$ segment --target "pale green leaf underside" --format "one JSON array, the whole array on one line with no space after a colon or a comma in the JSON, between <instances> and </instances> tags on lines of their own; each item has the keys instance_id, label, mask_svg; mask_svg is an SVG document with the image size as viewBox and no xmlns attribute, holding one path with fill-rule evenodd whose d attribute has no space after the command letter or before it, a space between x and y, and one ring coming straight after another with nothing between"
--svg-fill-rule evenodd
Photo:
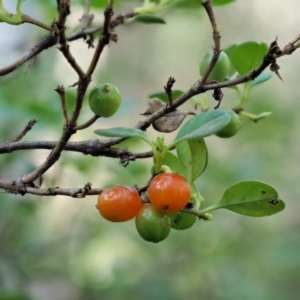
<instances>
[{"instance_id":1,"label":"pale green leaf underside","mask_svg":"<svg viewBox=\"0 0 300 300\"><path fill-rule=\"evenodd\" d=\"M272 77L273 73L271 72L264 72L262 73L251 82L250 86L252 87L264 82L268 80Z\"/></svg>"},{"instance_id":2,"label":"pale green leaf underside","mask_svg":"<svg viewBox=\"0 0 300 300\"><path fill-rule=\"evenodd\" d=\"M185 140L201 138L211 135L215 133L221 129L229 123L230 117L225 111L221 109L216 109L218 110L213 110L201 113L187 121L180 130L177 135L172 144L173 145L181 141Z\"/></svg>"},{"instance_id":3,"label":"pale green leaf underside","mask_svg":"<svg viewBox=\"0 0 300 300\"><path fill-rule=\"evenodd\" d=\"M149 138L146 132L136 128L114 127L115 128L103 129L98 129L94 131L94 133L100 136L109 137L122 137L126 138L133 137L140 138L148 142L149 142Z\"/></svg>"}]
</instances>

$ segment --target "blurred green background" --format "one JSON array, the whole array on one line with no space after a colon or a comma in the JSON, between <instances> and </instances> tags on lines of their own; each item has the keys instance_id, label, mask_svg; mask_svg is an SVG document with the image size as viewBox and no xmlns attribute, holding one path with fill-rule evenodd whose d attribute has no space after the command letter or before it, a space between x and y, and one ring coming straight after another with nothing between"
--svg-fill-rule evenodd
<instances>
[{"instance_id":1,"label":"blurred green background","mask_svg":"<svg viewBox=\"0 0 300 300\"><path fill-rule=\"evenodd\" d=\"M225 210L213 212L213 222L198 221L189 231L172 231L168 239L158 244L147 243L138 236L133 221L118 224L110 223L102 219L95 207L97 196L80 199L64 197L14 196L1 191L0 198L0 300L35 299L39 300L90 299L157 299L168 300L193 299L264 300L299 299L300 286L299 157L300 138L299 131L299 54L297 50L293 55L279 59L280 71L284 83L274 76L270 81L253 89L246 109L253 114L271 110L273 115L257 124L243 118L243 127L237 136L227 140L211 137L206 139L209 151L209 161L207 169L195 183L206 200L205 207L219 200L226 188L240 180L253 179L264 181L274 186L287 205L284 211L271 217L255 218L241 216ZM118 86L124 96L121 110L110 119L97 121L92 127L75 135L72 140L94 139L93 129L114 126L133 126L144 117L138 115L146 109L148 94L162 90L169 76L175 76L177 89L187 90L198 78L198 65L205 53L213 47L211 27L204 12L194 1L188 1L162 14L168 25L148 25L136 23L115 28L120 40L106 49L92 82L91 88L98 82L108 81ZM33 117L39 121L23 140L57 140L61 132L63 121L59 98L53 89L58 85L65 85L70 108L74 100L75 88L68 88L78 79L57 49L53 48L43 52L29 69L27 64L11 74L0 78L0 98L1 142L14 138ZM277 35L281 48L299 33L298 1L294 0L279 1L239 0L229 5L216 7L215 11L222 37L222 47L250 40L272 42ZM88 182L92 182L94 187L105 187L117 184L144 184L150 177L151 159L132 162L125 170L116 159L86 156L65 151L58 162L44 177L43 187L82 187ZM1 23L0 68L19 58L46 33L31 25L11 26ZM31 171L46 158L48 150L16 151L0 156L0 177L12 179ZM24 5L25 12L50 24L55 16L55 1L26 1ZM86 69L93 53L81 39L71 44L71 50L80 64ZM67 23L69 34L77 27L82 11L82 1L72 1L72 14ZM129 11L141 3L132 1L117 1L116 14ZM222 107L232 106L237 102L236 94L231 89L225 89ZM133 151L150 150L141 141L131 141L124 144ZM101 7L105 1L91 1L99 4L93 8L96 24L103 19ZM86 103L79 121L84 122L92 116ZM10 11L14 10L14 1L3 1ZM193 102L184 104L185 109L193 110ZM148 133L154 138L157 134L151 128ZM165 138L172 140L173 133ZM210 99L211 108L216 104Z\"/></svg>"}]
</instances>

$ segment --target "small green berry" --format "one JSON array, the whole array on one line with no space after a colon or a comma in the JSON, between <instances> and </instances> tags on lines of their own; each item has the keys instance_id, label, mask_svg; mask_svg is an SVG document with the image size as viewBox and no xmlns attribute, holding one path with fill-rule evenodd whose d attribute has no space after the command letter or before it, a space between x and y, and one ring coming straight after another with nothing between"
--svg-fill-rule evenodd
<instances>
[{"instance_id":1,"label":"small green berry","mask_svg":"<svg viewBox=\"0 0 300 300\"><path fill-rule=\"evenodd\" d=\"M191 214L179 211L178 212L170 213L169 215L171 222L171 226L173 229L180 230L184 230L189 228L193 226L196 221L197 218L196 215Z\"/></svg>"},{"instance_id":2,"label":"small green berry","mask_svg":"<svg viewBox=\"0 0 300 300\"><path fill-rule=\"evenodd\" d=\"M228 113L231 118L228 124L216 133L214 134L217 136L223 138L229 138L235 135L239 130L241 126L241 122L239 116L231 109L225 108L224 110Z\"/></svg>"},{"instance_id":3,"label":"small green berry","mask_svg":"<svg viewBox=\"0 0 300 300\"><path fill-rule=\"evenodd\" d=\"M121 95L117 87L109 83L104 83L106 84L98 84L91 92L89 96L89 104L92 111L97 115L102 117L107 118L111 116L116 113L120 106L121 102Z\"/></svg>"},{"instance_id":4,"label":"small green berry","mask_svg":"<svg viewBox=\"0 0 300 300\"><path fill-rule=\"evenodd\" d=\"M208 78L208 80L224 81L225 77L226 77L230 70L230 62L228 57L226 53L222 51L221 51L219 55L218 59L215 65ZM200 75L203 76L207 69L211 61L214 54L214 50L210 50L205 56L202 61L200 65Z\"/></svg>"}]
</instances>

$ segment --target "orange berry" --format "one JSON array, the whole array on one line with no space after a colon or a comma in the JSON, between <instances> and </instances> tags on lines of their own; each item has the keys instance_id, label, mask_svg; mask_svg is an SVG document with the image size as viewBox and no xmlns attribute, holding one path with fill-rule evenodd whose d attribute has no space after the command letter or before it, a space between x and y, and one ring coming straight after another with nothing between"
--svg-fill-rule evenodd
<instances>
[{"instance_id":1,"label":"orange berry","mask_svg":"<svg viewBox=\"0 0 300 300\"><path fill-rule=\"evenodd\" d=\"M99 195L98 199L98 203L97 207L102 217L109 221L116 222L122 222L127 221L135 217L139 211L142 205L142 202L140 197L136 190L131 187L125 186L116 186L105 190Z\"/></svg>"},{"instance_id":2,"label":"orange berry","mask_svg":"<svg viewBox=\"0 0 300 300\"><path fill-rule=\"evenodd\" d=\"M148 190L148 196L150 201L153 206L162 211L169 213L178 211L186 206L191 196L191 191L190 186L186 179L182 176L176 173L169 172L165 172L158 175L152 179L149 185Z\"/></svg>"}]
</instances>

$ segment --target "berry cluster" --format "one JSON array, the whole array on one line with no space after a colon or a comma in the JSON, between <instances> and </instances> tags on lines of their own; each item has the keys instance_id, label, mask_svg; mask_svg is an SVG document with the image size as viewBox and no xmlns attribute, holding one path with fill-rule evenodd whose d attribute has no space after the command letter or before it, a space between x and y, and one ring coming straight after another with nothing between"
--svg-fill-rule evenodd
<instances>
[{"instance_id":1,"label":"berry cluster","mask_svg":"<svg viewBox=\"0 0 300 300\"><path fill-rule=\"evenodd\" d=\"M126 186L115 186L105 190L99 195L97 207L102 217L109 221L116 222L123 222L135 218L135 222L138 233L144 240L156 243L166 239L170 232L171 228L178 229L186 229L192 226L196 220L196 216L179 211L187 205L191 197L191 189L189 184L185 178L177 173L169 172L159 174L152 179L148 187L147 198L148 202L143 202L139 194L134 188Z\"/></svg>"}]
</instances>

